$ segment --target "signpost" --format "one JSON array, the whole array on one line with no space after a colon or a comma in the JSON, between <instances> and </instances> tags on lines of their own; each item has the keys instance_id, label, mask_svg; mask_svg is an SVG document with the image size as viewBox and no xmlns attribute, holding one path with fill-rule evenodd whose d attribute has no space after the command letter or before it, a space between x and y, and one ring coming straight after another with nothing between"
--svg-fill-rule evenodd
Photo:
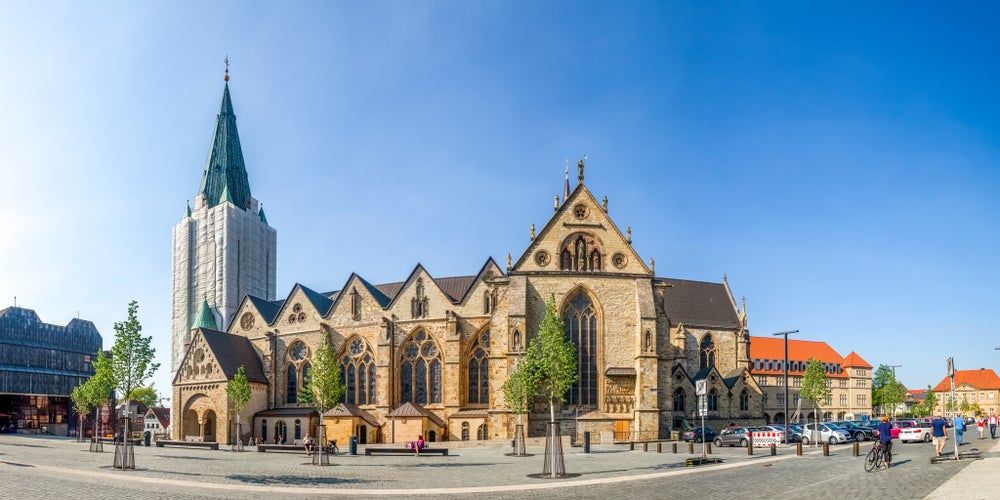
<instances>
[{"instance_id":1,"label":"signpost","mask_svg":"<svg viewBox=\"0 0 1000 500\"><path fill-rule=\"evenodd\" d=\"M951 413L953 420L955 451L955 460L959 460L959 453L957 437L958 427L956 423L954 423L956 418L955 406L957 402L955 395L954 381L955 375L954 360L952 356L947 359L947 369L950 382L950 388L951 394L950 398L951 409Z\"/></svg>"},{"instance_id":2,"label":"signpost","mask_svg":"<svg viewBox=\"0 0 1000 500\"><path fill-rule=\"evenodd\" d=\"M698 397L698 404L699 414L701 418L701 428L702 444L703 458L707 458L706 447L706 437L704 420L708 410L706 397L707 391L707 382L705 379L696 381L696 394Z\"/></svg>"}]
</instances>

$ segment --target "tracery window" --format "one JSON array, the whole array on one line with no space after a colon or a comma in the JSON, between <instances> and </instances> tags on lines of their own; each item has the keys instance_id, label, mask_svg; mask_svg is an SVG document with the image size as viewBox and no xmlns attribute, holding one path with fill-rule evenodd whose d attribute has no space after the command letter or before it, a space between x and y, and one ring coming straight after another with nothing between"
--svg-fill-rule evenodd
<instances>
[{"instance_id":1,"label":"tracery window","mask_svg":"<svg viewBox=\"0 0 1000 500\"><path fill-rule=\"evenodd\" d=\"M715 366L716 352L716 347L711 334L707 333L703 338L700 344L700 369L702 369Z\"/></svg>"},{"instance_id":2,"label":"tracery window","mask_svg":"<svg viewBox=\"0 0 1000 500\"><path fill-rule=\"evenodd\" d=\"M301 420L297 418L294 422L294 439L297 440L301 439Z\"/></svg>"},{"instance_id":3,"label":"tracery window","mask_svg":"<svg viewBox=\"0 0 1000 500\"><path fill-rule=\"evenodd\" d=\"M425 296L425 292L422 278L418 278L416 286L416 291L415 295L411 300L411 317L414 319L427 317L429 306L429 299Z\"/></svg>"},{"instance_id":4,"label":"tracery window","mask_svg":"<svg viewBox=\"0 0 1000 500\"><path fill-rule=\"evenodd\" d=\"M574 296L569 302L563 316L567 337L575 345L578 358L578 379L570 389L568 404L572 405L593 406L598 405L597 332L597 322L596 311L590 298L585 294L581 292Z\"/></svg>"},{"instance_id":5,"label":"tracery window","mask_svg":"<svg viewBox=\"0 0 1000 500\"><path fill-rule=\"evenodd\" d=\"M681 388L677 388L674 393L673 398L673 411L685 412L685 391Z\"/></svg>"},{"instance_id":6,"label":"tracery window","mask_svg":"<svg viewBox=\"0 0 1000 500\"><path fill-rule=\"evenodd\" d=\"M709 392L707 400L708 411L718 411L718 394L716 389L712 388Z\"/></svg>"},{"instance_id":7,"label":"tracery window","mask_svg":"<svg viewBox=\"0 0 1000 500\"><path fill-rule=\"evenodd\" d=\"M490 291L486 290L488 291L484 291L483 298L483 305L484 303L483 314L487 314L491 313L492 309L492 299Z\"/></svg>"},{"instance_id":8,"label":"tracery window","mask_svg":"<svg viewBox=\"0 0 1000 500\"><path fill-rule=\"evenodd\" d=\"M488 353L490 346L490 330L487 329L479 335L471 347L467 369L468 379L468 404L489 404L489 364Z\"/></svg>"},{"instance_id":9,"label":"tracery window","mask_svg":"<svg viewBox=\"0 0 1000 500\"><path fill-rule=\"evenodd\" d=\"M376 399L375 366L373 351L367 343L359 338L355 338L348 343L345 351L341 358L341 376L346 388L345 402L360 405L375 404Z\"/></svg>"},{"instance_id":10,"label":"tracery window","mask_svg":"<svg viewBox=\"0 0 1000 500\"><path fill-rule=\"evenodd\" d=\"M484 423L477 428L477 440L481 440L480 441L488 439L488 424Z\"/></svg>"},{"instance_id":11,"label":"tracery window","mask_svg":"<svg viewBox=\"0 0 1000 500\"><path fill-rule=\"evenodd\" d=\"M297 373L295 365L289 365L287 369L287 383L286 402L291 404L293 403L297 403L297 391L298 387L297 382Z\"/></svg>"},{"instance_id":12,"label":"tracery window","mask_svg":"<svg viewBox=\"0 0 1000 500\"><path fill-rule=\"evenodd\" d=\"M739 401L739 411L744 412L749 410L749 395L747 390L743 389L740 394Z\"/></svg>"},{"instance_id":13,"label":"tracery window","mask_svg":"<svg viewBox=\"0 0 1000 500\"><path fill-rule=\"evenodd\" d=\"M600 271L602 268L602 263L603 255L598 241L590 234L584 233L569 236L564 242L560 251L560 269L571 271Z\"/></svg>"},{"instance_id":14,"label":"tracery window","mask_svg":"<svg viewBox=\"0 0 1000 500\"><path fill-rule=\"evenodd\" d=\"M400 372L400 379L401 401L408 401L422 405L433 404L438 404L442 402L442 368L441 353L435 341L425 331L420 330L403 344L401 349Z\"/></svg>"},{"instance_id":15,"label":"tracery window","mask_svg":"<svg viewBox=\"0 0 1000 500\"><path fill-rule=\"evenodd\" d=\"M468 441L469 439L469 435L470 427L469 422L464 422L462 423L461 434L461 440L464 441Z\"/></svg>"},{"instance_id":16,"label":"tracery window","mask_svg":"<svg viewBox=\"0 0 1000 500\"><path fill-rule=\"evenodd\" d=\"M311 367L307 360L309 356L309 350L303 341L295 341L290 346L287 353L287 359L288 365L286 369L286 403L290 404L294 404L298 403L298 395L308 382L309 371Z\"/></svg>"}]
</instances>

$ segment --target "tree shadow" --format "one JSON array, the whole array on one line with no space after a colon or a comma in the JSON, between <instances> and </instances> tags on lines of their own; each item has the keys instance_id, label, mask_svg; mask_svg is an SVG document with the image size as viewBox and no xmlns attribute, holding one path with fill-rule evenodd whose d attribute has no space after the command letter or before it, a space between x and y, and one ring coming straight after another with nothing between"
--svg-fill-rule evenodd
<instances>
[{"instance_id":1,"label":"tree shadow","mask_svg":"<svg viewBox=\"0 0 1000 500\"><path fill-rule=\"evenodd\" d=\"M233 474L225 477L232 480L239 481L247 484L268 485L325 486L348 485L352 484L357 485L369 483L369 480L359 479L348 479L328 477L304 477L284 475L276 476L257 476L245 474Z\"/></svg>"},{"instance_id":2,"label":"tree shadow","mask_svg":"<svg viewBox=\"0 0 1000 500\"><path fill-rule=\"evenodd\" d=\"M153 455L157 458L170 459L194 460L211 461L215 461L219 459L214 458L199 456L184 456L162 455Z\"/></svg>"}]
</instances>

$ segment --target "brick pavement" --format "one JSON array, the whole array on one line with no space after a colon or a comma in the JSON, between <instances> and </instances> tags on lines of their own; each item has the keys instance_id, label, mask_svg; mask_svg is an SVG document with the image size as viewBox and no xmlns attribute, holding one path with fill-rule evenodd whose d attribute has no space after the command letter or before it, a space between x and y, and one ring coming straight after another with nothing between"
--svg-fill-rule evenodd
<instances>
[{"instance_id":1,"label":"brick pavement","mask_svg":"<svg viewBox=\"0 0 1000 500\"><path fill-rule=\"evenodd\" d=\"M66 496L85 498L265 498L282 497L423 495L486 498L594 498L599 497L662 498L665 492L688 498L927 498L992 498L1000 498L1000 487L968 496L969 489L983 475L997 476L1000 452L990 452L988 460L929 465L930 444L897 445L896 466L887 471L864 474L861 457L852 457L850 444L833 447L833 456L823 457L818 449L809 449L804 457L795 457L793 447L783 448L775 458L759 450L750 458L742 448L717 449L715 456L725 459L721 465L684 468L687 446L681 445L679 454L633 451L618 446L596 447L589 456L576 447L565 450L566 471L579 476L558 481L528 477L542 471L542 449L528 449L533 457L517 458L504 455L508 450L495 447L457 448L448 456L337 456L332 467L314 467L304 454L217 451L177 448L136 447L136 472L112 470L113 448L102 454L88 453L86 445L67 439L1 435L0 440L0 472L5 479L0 498L32 498Z\"/></svg>"}]
</instances>

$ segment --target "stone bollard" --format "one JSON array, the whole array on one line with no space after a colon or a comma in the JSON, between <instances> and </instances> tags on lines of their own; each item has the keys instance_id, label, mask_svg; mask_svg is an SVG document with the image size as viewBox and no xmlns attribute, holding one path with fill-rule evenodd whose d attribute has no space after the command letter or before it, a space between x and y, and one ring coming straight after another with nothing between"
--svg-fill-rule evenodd
<instances>
[{"instance_id":1,"label":"stone bollard","mask_svg":"<svg viewBox=\"0 0 1000 500\"><path fill-rule=\"evenodd\" d=\"M675 442L673 443L672 444L672 453L676 454L677 452L677 443Z\"/></svg>"},{"instance_id":2,"label":"stone bollard","mask_svg":"<svg viewBox=\"0 0 1000 500\"><path fill-rule=\"evenodd\" d=\"M772 456L776 456L777 448L776 444L772 443L770 446L770 455Z\"/></svg>"},{"instance_id":3,"label":"stone bollard","mask_svg":"<svg viewBox=\"0 0 1000 500\"><path fill-rule=\"evenodd\" d=\"M692 442L688 442L688 452L689 454L693 454L694 452L694 443Z\"/></svg>"},{"instance_id":4,"label":"stone bollard","mask_svg":"<svg viewBox=\"0 0 1000 500\"><path fill-rule=\"evenodd\" d=\"M830 455L829 450L829 443L825 442L823 444L823 456L828 456Z\"/></svg>"},{"instance_id":5,"label":"stone bollard","mask_svg":"<svg viewBox=\"0 0 1000 500\"><path fill-rule=\"evenodd\" d=\"M630 451L634 451L635 449L635 442L633 441L629 443L630 445Z\"/></svg>"},{"instance_id":6,"label":"stone bollard","mask_svg":"<svg viewBox=\"0 0 1000 500\"><path fill-rule=\"evenodd\" d=\"M648 441L644 441L643 444L643 450L644 452L648 452Z\"/></svg>"},{"instance_id":7,"label":"stone bollard","mask_svg":"<svg viewBox=\"0 0 1000 500\"><path fill-rule=\"evenodd\" d=\"M657 442L657 453L662 453L662 444L661 442Z\"/></svg>"},{"instance_id":8,"label":"stone bollard","mask_svg":"<svg viewBox=\"0 0 1000 500\"><path fill-rule=\"evenodd\" d=\"M803 447L801 442L797 442L799 443L796 443L796 455L798 456L802 456L803 454Z\"/></svg>"},{"instance_id":9,"label":"stone bollard","mask_svg":"<svg viewBox=\"0 0 1000 500\"><path fill-rule=\"evenodd\" d=\"M854 442L853 445L853 456L857 457L860 456L860 446L858 442Z\"/></svg>"},{"instance_id":10,"label":"stone bollard","mask_svg":"<svg viewBox=\"0 0 1000 500\"><path fill-rule=\"evenodd\" d=\"M712 452L712 444L711 442L707 442L705 443L706 449L706 454L711 454Z\"/></svg>"}]
</instances>

